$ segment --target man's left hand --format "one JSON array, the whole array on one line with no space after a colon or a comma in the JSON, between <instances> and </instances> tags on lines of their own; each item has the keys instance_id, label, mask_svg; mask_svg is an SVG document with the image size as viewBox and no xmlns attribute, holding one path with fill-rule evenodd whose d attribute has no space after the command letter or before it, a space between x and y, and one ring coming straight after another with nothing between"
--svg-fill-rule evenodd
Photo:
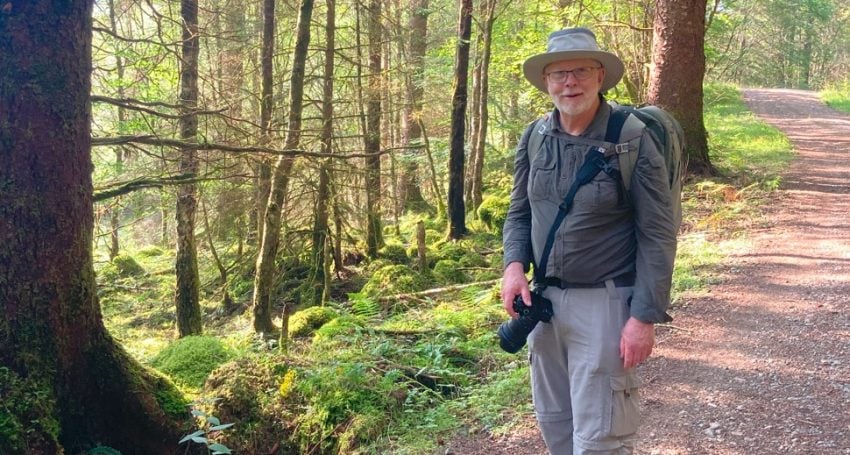
<instances>
[{"instance_id":1,"label":"man's left hand","mask_svg":"<svg viewBox=\"0 0 850 455\"><path fill-rule=\"evenodd\" d=\"M631 316L626 323L621 333L620 350L620 354L623 359L624 368L628 369L636 366L648 358L652 351L655 342L654 331L654 325L650 323L645 323Z\"/></svg>"}]
</instances>

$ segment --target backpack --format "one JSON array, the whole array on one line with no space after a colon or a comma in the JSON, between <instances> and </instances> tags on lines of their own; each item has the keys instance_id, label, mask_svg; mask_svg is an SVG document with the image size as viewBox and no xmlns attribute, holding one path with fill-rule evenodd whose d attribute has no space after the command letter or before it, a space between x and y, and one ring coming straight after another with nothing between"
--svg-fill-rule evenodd
<instances>
[{"instance_id":1,"label":"backpack","mask_svg":"<svg viewBox=\"0 0 850 455\"><path fill-rule=\"evenodd\" d=\"M615 148L618 159L623 186L628 194L637 156L640 139L645 129L649 129L650 137L655 143L666 163L668 179L671 191L674 219L678 230L682 218L681 199L682 185L686 167L684 156L684 132L678 121L670 114L657 106L651 105L636 107L609 102L612 109L606 129L605 139L601 146L607 148ZM530 163L534 155L541 149L546 130L545 116L534 122L527 148Z\"/></svg>"}]
</instances>

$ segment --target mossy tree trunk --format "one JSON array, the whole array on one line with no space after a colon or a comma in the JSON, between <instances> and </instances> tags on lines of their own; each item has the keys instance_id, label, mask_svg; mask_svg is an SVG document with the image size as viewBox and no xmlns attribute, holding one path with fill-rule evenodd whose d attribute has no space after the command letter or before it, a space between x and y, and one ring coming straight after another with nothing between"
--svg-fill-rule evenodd
<instances>
[{"instance_id":1,"label":"mossy tree trunk","mask_svg":"<svg viewBox=\"0 0 850 455\"><path fill-rule=\"evenodd\" d=\"M19 381L40 392L38 406L23 420L25 444L19 453L78 453L99 443L127 453L176 453L182 430L175 418L188 423L188 409L182 406L177 392L132 360L105 329L95 290L92 250L93 218L90 143L91 1L34 0L7 4L0 12L0 84L0 212L0 351L0 364ZM172 416L167 413L162 402L165 396L175 397Z\"/></svg>"},{"instance_id":2,"label":"mossy tree trunk","mask_svg":"<svg viewBox=\"0 0 850 455\"><path fill-rule=\"evenodd\" d=\"M253 325L257 333L272 334L276 332L272 319L272 307L271 303L275 273L275 260L278 250L281 225L281 216L294 159L294 156L281 156L275 163L269 196L264 215L264 224L255 272L253 303ZM300 7L290 83L290 102L287 128L283 149L292 150L299 147L301 135L306 58L310 41L310 23L314 4L313 0L303 0ZM286 333L286 327L288 314L286 305L284 308L282 333Z\"/></svg>"},{"instance_id":3,"label":"mossy tree trunk","mask_svg":"<svg viewBox=\"0 0 850 455\"><path fill-rule=\"evenodd\" d=\"M329 160L325 160L320 163L319 174L319 181L317 193L312 241L312 276L310 285L312 290L312 304L318 305L324 303L323 298L327 293L325 284L327 280L326 248L328 240L329 228L329 215L328 204L331 199L330 186L330 178L331 166ZM335 42L335 0L326 0L326 19L325 32L326 40L324 56L324 78L322 102L322 128L321 132L322 152L329 154L333 152L333 117L334 113L333 102Z\"/></svg>"},{"instance_id":4,"label":"mossy tree trunk","mask_svg":"<svg viewBox=\"0 0 850 455\"><path fill-rule=\"evenodd\" d=\"M195 221L197 209L197 189L194 183L180 185L177 192L176 215L177 241L176 264L176 292L175 299L178 333L180 337L202 334L202 317L199 299L199 276L195 235ZM198 0L181 0L182 34L182 52L180 69L180 101L182 113L179 123L181 139L188 142L196 141L198 128L198 120L196 112L198 99L198 67L199 47L198 22ZM198 170L198 161L195 151L190 148L180 150L179 167L180 174L196 175Z\"/></svg>"},{"instance_id":5,"label":"mossy tree trunk","mask_svg":"<svg viewBox=\"0 0 850 455\"><path fill-rule=\"evenodd\" d=\"M384 38L381 25L381 2L377 0L370 0L368 4L367 26L368 30L369 71L366 101L366 129L364 133L365 152L367 153L365 178L367 206L366 211L367 224L366 229L367 254L373 258L377 257L378 250L383 246L383 238L381 216L381 138L380 121L381 117L382 61L381 44Z\"/></svg>"}]
</instances>

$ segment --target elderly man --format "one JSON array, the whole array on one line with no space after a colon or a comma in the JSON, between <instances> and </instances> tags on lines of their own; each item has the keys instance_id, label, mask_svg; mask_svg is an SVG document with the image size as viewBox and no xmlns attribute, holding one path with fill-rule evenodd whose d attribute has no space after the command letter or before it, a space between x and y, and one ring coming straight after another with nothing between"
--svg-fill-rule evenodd
<instances>
[{"instance_id":1,"label":"elderly man","mask_svg":"<svg viewBox=\"0 0 850 455\"><path fill-rule=\"evenodd\" d=\"M584 28L571 28L550 34L546 52L532 57L524 62L524 75L532 85L550 96L556 109L526 130L517 149L511 204L504 229L504 271L501 294L506 311L516 318L513 303L517 295L530 307L531 295L525 272L535 263L535 287L552 303L553 315L550 322L537 324L528 337L533 401L538 423L550 453L555 454L632 454L639 420L636 366L649 357L654 344L654 323L666 321L676 244L677 225L671 210L671 196L664 160L645 128L640 129L632 144L636 158L628 189L617 172L596 174L592 181L579 187L566 217L553 228L553 219L585 160L603 144L612 145L606 134L612 109L602 95L618 83L625 68L618 56L599 49L594 33ZM530 135L542 134L538 150L530 150ZM607 157L609 167L619 169L617 156ZM543 251L551 230L553 234L544 260Z\"/></svg>"}]
</instances>

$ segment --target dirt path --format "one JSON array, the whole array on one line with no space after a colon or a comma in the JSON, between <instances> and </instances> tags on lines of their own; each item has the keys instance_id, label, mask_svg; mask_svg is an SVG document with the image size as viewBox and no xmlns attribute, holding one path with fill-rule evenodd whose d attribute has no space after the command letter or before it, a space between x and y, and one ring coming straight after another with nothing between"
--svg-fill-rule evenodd
<instances>
[{"instance_id":1,"label":"dirt path","mask_svg":"<svg viewBox=\"0 0 850 455\"><path fill-rule=\"evenodd\" d=\"M713 286L708 295L690 299L674 313L676 329L658 328L658 345L649 362L641 367L646 387L643 394L644 423L639 454L694 454L745 455L758 454L850 454L850 244L850 116L827 109L812 92L784 90L747 90L744 98L754 112L789 136L798 154L770 211L768 228L750 234L749 247L732 255L724 266L721 284ZM448 454L539 454L546 453L531 416L512 436L497 439L483 435L449 448Z\"/></svg>"}]
</instances>

